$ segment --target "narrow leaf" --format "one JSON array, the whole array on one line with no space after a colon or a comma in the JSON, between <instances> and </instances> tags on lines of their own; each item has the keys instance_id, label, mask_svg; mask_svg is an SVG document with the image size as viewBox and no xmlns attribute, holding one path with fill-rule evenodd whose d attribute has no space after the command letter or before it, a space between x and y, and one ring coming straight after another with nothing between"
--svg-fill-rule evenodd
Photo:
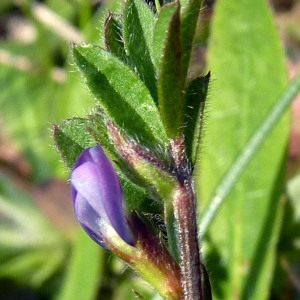
<instances>
[{"instance_id":1,"label":"narrow leaf","mask_svg":"<svg viewBox=\"0 0 300 300\"><path fill-rule=\"evenodd\" d=\"M140 0L129 0L125 2L124 19L124 41L127 52L141 79L147 87L156 103L157 103L157 90L155 72L154 66L151 59L151 55L153 38L153 33L155 22L155 18L153 13L150 9L148 5Z\"/></svg>"},{"instance_id":2,"label":"narrow leaf","mask_svg":"<svg viewBox=\"0 0 300 300\"><path fill-rule=\"evenodd\" d=\"M203 126L204 111L210 76L209 72L205 77L199 77L193 80L188 87L186 93L184 125L184 133L187 156L194 166L196 162L196 155L201 142L202 124Z\"/></svg>"},{"instance_id":3,"label":"narrow leaf","mask_svg":"<svg viewBox=\"0 0 300 300\"><path fill-rule=\"evenodd\" d=\"M109 53L95 46L88 45L86 46L73 46L73 54L75 63L81 72L92 94L99 102L101 107L110 118L119 126L123 128L130 134L134 136L138 135L138 138L147 145L155 146L166 142L166 135L161 122L157 108L148 90L131 69Z\"/></svg>"},{"instance_id":4,"label":"narrow leaf","mask_svg":"<svg viewBox=\"0 0 300 300\"><path fill-rule=\"evenodd\" d=\"M182 47L183 59L182 70L183 76L186 76L188 68L192 50L193 40L195 33L199 16L202 0L189 0L181 15L181 31Z\"/></svg>"},{"instance_id":5,"label":"narrow leaf","mask_svg":"<svg viewBox=\"0 0 300 300\"><path fill-rule=\"evenodd\" d=\"M184 107L183 96L183 92L184 80L182 76L182 57L180 27L180 7L178 2L171 5L163 7L159 17L164 16L164 11L167 11L166 15L169 17L169 13L173 12L164 36L160 36L164 41L163 49L159 64L158 80L159 108L162 120L169 138L175 138L179 136L182 130L183 124ZM158 18L158 22L157 33L161 30Z\"/></svg>"},{"instance_id":6,"label":"narrow leaf","mask_svg":"<svg viewBox=\"0 0 300 300\"><path fill-rule=\"evenodd\" d=\"M120 22L117 17L112 13L110 12L105 22L104 26L104 30L105 42L106 50L110 52L121 59L122 61L126 62L127 58L124 44L122 30L122 26Z\"/></svg>"},{"instance_id":7,"label":"narrow leaf","mask_svg":"<svg viewBox=\"0 0 300 300\"><path fill-rule=\"evenodd\" d=\"M153 50L154 62L157 72L158 72L161 59L163 55L163 51L165 47L165 42L167 33L169 29L170 23L174 15L178 8L178 4L176 3L172 3L164 6L159 15L159 17L155 25L154 33L153 38Z\"/></svg>"}]
</instances>

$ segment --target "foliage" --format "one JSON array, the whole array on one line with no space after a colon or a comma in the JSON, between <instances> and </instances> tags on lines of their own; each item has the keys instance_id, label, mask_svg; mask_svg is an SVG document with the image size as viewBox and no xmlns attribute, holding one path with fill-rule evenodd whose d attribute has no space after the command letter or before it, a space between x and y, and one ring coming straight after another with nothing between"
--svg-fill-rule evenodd
<instances>
[{"instance_id":1,"label":"foliage","mask_svg":"<svg viewBox=\"0 0 300 300\"><path fill-rule=\"evenodd\" d=\"M158 20L154 9L139 0L114 1L98 8L83 0L74 2L49 0L44 4L78 29L89 45L71 44L72 57L68 59L69 42L50 26L42 22L35 13L36 3L29 1L19 4L19 9L36 31L36 38L25 45L19 41L0 40L0 49L13 56L25 58L31 65L23 69L7 60L0 70L1 95L0 100L3 128L18 146L32 167L33 172L30 181L40 183L53 178L67 179L68 175L53 148L49 131L50 123L60 123L64 119L78 116L55 127L57 143L65 143L63 157L70 169L83 149L98 142L104 146L108 156L115 162L131 209L150 211L154 217L162 210L156 193L148 194L146 178L126 177L131 170L124 165L111 146L103 120L111 119L135 140L142 142L167 164L169 158L162 149L168 140L184 130L189 161L195 166L194 177L197 187L200 230L203 240L201 252L212 281L214 299L266 299L284 294L283 282L288 276L280 263L284 260L289 265L297 264L299 255L299 205L298 176L288 183L288 199L285 199L285 172L289 130L289 117L288 112L280 119L270 134L264 133L262 146L258 149L248 149L247 143L253 135L260 132L260 125L268 116L288 84L283 51L270 9L264 1L217 1L207 42L208 64L205 69L211 71L208 99L208 112L204 114L204 137L200 124L202 119L208 78L189 73L188 63L197 46L192 41L201 1L183 1L181 9L174 3L160 9ZM27 286L50 299L96 299L122 299L135 299L134 291L148 299L158 299L154 292L118 261L108 256L74 227L75 240L63 235L40 213L31 196L3 177L1 181L0 200L1 222L0 243L0 277ZM219 210L215 211L207 232L202 232L201 222L208 214L212 199L239 155L248 151L253 152L254 157L238 179ZM4 1L0 5L1 14L9 13L15 4ZM62 81L53 76L58 66L67 78ZM89 89L90 95L81 80L73 65L77 67ZM183 49L184 57L178 65L179 49ZM199 100L194 97L196 92L202 95ZM175 34L179 29L182 34L180 38ZM185 98L181 94L182 88L186 90ZM113 12L106 20L108 9ZM180 128L183 121L186 128ZM118 14L124 9L126 13Z\"/></svg>"}]
</instances>

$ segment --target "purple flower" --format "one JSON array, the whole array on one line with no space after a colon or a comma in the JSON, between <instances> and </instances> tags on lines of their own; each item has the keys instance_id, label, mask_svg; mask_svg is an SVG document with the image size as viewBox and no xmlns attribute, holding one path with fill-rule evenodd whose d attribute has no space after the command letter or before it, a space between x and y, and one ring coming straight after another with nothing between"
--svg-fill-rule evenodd
<instances>
[{"instance_id":1,"label":"purple flower","mask_svg":"<svg viewBox=\"0 0 300 300\"><path fill-rule=\"evenodd\" d=\"M90 236L95 241L103 247L107 249L110 247L107 243L111 237L109 232L113 229L123 241L130 245L134 245L135 243L125 217L123 206L123 195L120 183L116 173L110 161L109 161L100 145L84 150L75 163L71 176L72 191L73 207L78 220L84 229Z\"/></svg>"}]
</instances>

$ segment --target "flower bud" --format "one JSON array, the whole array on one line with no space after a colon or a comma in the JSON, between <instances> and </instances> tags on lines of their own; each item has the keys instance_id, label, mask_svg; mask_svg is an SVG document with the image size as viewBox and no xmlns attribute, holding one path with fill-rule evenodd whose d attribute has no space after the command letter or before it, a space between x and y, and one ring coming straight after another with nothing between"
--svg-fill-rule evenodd
<instances>
[{"instance_id":1,"label":"flower bud","mask_svg":"<svg viewBox=\"0 0 300 300\"><path fill-rule=\"evenodd\" d=\"M110 240L112 231L118 233L113 237L117 236L127 244L133 246L135 242L125 216L123 206L123 195L120 183L116 173L110 161L109 161L100 145L84 150L75 163L71 176L72 192L73 205L76 216L82 226L92 239L103 247L107 249L110 247L105 241Z\"/></svg>"},{"instance_id":2,"label":"flower bud","mask_svg":"<svg viewBox=\"0 0 300 300\"><path fill-rule=\"evenodd\" d=\"M100 145L95 147L86 149L78 158L73 169L71 177L73 205L76 216L78 220L84 229L93 240L103 247L110 250L136 270L137 272L156 288L159 293L166 299L173 300L182 299L182 289L180 279L180 270L178 265L170 254L168 250L161 242L159 238L136 213L132 213L128 223L123 208L124 199L120 183L116 173L111 163L106 156Z\"/></svg>"}]
</instances>

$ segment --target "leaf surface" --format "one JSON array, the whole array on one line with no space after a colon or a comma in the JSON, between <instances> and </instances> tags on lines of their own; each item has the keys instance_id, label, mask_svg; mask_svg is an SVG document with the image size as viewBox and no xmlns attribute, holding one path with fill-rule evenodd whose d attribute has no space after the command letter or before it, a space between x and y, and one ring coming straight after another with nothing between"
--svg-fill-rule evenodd
<instances>
[{"instance_id":1,"label":"leaf surface","mask_svg":"<svg viewBox=\"0 0 300 300\"><path fill-rule=\"evenodd\" d=\"M115 14L109 13L104 25L104 33L106 50L110 52L121 59L122 61L126 62L127 59L125 49L123 38L122 25L119 19Z\"/></svg>"},{"instance_id":2,"label":"leaf surface","mask_svg":"<svg viewBox=\"0 0 300 300\"><path fill-rule=\"evenodd\" d=\"M270 10L264 1L228 1L220 0L217 5L212 27L212 34L209 49L209 68L213 71L211 87L210 113L206 123L206 132L204 140L205 150L200 164L201 176L201 186L198 190L201 208L203 213L214 190L256 129L283 91L287 81L283 52ZM215 283L215 299L267 299L274 267L276 243L281 225L282 208L279 199L283 187L285 154L288 137L288 116L286 115L278 124L243 174L220 210L208 233L208 241L205 246L209 257L207 267Z\"/></svg>"},{"instance_id":3,"label":"leaf surface","mask_svg":"<svg viewBox=\"0 0 300 300\"><path fill-rule=\"evenodd\" d=\"M183 10L181 16L181 36L182 42L183 62L182 66L183 70L183 76L186 76L190 60L192 49L193 41L197 26L198 19L199 17L202 0L189 0L186 6Z\"/></svg>"},{"instance_id":4,"label":"leaf surface","mask_svg":"<svg viewBox=\"0 0 300 300\"><path fill-rule=\"evenodd\" d=\"M127 52L141 79L147 87L156 103L157 103L157 90L155 69L151 58L153 38L153 34L155 22L155 18L153 13L147 4L140 0L128 0L125 2L124 19L124 41Z\"/></svg>"},{"instance_id":5,"label":"leaf surface","mask_svg":"<svg viewBox=\"0 0 300 300\"><path fill-rule=\"evenodd\" d=\"M147 88L131 69L109 53L98 47L88 45L86 46L74 46L72 49L75 63L81 72L93 96L98 100L101 107L110 118L120 127L126 130L127 133L137 137L147 145L155 146L166 142L166 134L160 119L158 110Z\"/></svg>"},{"instance_id":6,"label":"leaf surface","mask_svg":"<svg viewBox=\"0 0 300 300\"><path fill-rule=\"evenodd\" d=\"M155 38L154 43L157 41L158 45L155 49L158 66L158 83L159 109L162 121L164 125L169 138L175 138L179 136L182 131L184 108L184 99L183 95L184 83L184 79L182 73L182 59L180 19L180 6L178 2L176 2L163 7L160 13L155 32ZM163 40L163 46L161 43Z\"/></svg>"}]
</instances>

